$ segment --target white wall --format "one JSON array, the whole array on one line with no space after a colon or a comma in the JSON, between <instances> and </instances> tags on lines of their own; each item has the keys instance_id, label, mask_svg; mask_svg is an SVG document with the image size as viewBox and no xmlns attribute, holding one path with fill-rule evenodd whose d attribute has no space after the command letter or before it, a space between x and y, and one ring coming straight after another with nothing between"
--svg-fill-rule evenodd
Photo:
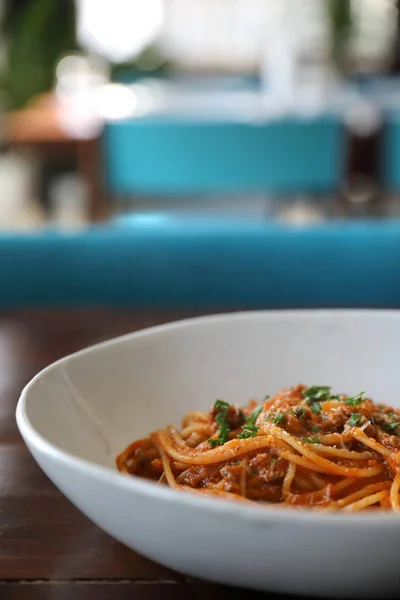
<instances>
[{"instance_id":1,"label":"white wall","mask_svg":"<svg viewBox=\"0 0 400 600\"><path fill-rule=\"evenodd\" d=\"M292 12L297 12L303 35L312 51L323 52L327 47L326 23L324 19L325 0L77 0L79 12L78 28L79 36L85 47L104 53L112 60L123 60L135 55L149 42L161 36L162 42L170 57L189 67L206 67L213 66L238 69L254 69L258 64L260 53L268 37L268 31L275 23L282 4L289 4ZM358 28L354 41L354 54L365 61L384 59L391 45L394 32L394 0L353 0L358 24Z\"/></svg>"}]
</instances>

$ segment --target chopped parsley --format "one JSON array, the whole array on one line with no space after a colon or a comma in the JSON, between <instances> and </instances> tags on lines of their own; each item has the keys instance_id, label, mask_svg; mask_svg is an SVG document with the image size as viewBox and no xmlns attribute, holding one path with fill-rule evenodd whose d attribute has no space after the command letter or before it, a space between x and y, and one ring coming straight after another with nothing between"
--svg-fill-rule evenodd
<instances>
[{"instance_id":1,"label":"chopped parsley","mask_svg":"<svg viewBox=\"0 0 400 600\"><path fill-rule=\"evenodd\" d=\"M215 417L215 421L218 425L218 436L216 440L212 438L208 440L209 444L214 447L225 444L228 440L229 435L231 428L226 419L228 410L230 406L228 403L221 400L217 400L214 405L214 411L217 413Z\"/></svg>"},{"instance_id":2,"label":"chopped parsley","mask_svg":"<svg viewBox=\"0 0 400 600\"><path fill-rule=\"evenodd\" d=\"M305 414L305 410L303 408L299 407L298 406L295 410L291 411L293 415L297 417L299 419L303 418Z\"/></svg>"},{"instance_id":3,"label":"chopped parsley","mask_svg":"<svg viewBox=\"0 0 400 600\"><path fill-rule=\"evenodd\" d=\"M361 424L365 419L365 418L362 414L358 413L353 413L348 421L348 425L353 426L357 426Z\"/></svg>"},{"instance_id":4,"label":"chopped parsley","mask_svg":"<svg viewBox=\"0 0 400 600\"><path fill-rule=\"evenodd\" d=\"M274 424L278 425L283 422L283 421L286 416L291 414L295 416L299 419L300 419L305 415L305 411L302 407L298 407L294 410L290 410L285 412L277 413L275 416L271 415L266 415L265 418L266 421L272 420Z\"/></svg>"},{"instance_id":5,"label":"chopped parsley","mask_svg":"<svg viewBox=\"0 0 400 600\"><path fill-rule=\"evenodd\" d=\"M270 396L268 393L264 398L263 400L265 401L269 399L270 397Z\"/></svg>"},{"instance_id":6,"label":"chopped parsley","mask_svg":"<svg viewBox=\"0 0 400 600\"><path fill-rule=\"evenodd\" d=\"M303 396L306 400L309 405L317 401L325 401L331 398L331 386L312 386L307 388L303 392Z\"/></svg>"},{"instance_id":7,"label":"chopped parsley","mask_svg":"<svg viewBox=\"0 0 400 600\"><path fill-rule=\"evenodd\" d=\"M322 408L322 403L320 402L313 402L315 403L311 404L311 409L314 414L318 414L321 412Z\"/></svg>"},{"instance_id":8,"label":"chopped parsley","mask_svg":"<svg viewBox=\"0 0 400 600\"><path fill-rule=\"evenodd\" d=\"M229 403L226 402L221 400L216 400L216 401L213 408L216 412L217 411L224 409L228 410L230 406Z\"/></svg>"},{"instance_id":9,"label":"chopped parsley","mask_svg":"<svg viewBox=\"0 0 400 600\"><path fill-rule=\"evenodd\" d=\"M310 425L312 426L309 426L309 429L315 433L317 433L321 430L318 427L314 426Z\"/></svg>"},{"instance_id":10,"label":"chopped parsley","mask_svg":"<svg viewBox=\"0 0 400 600\"><path fill-rule=\"evenodd\" d=\"M273 418L273 423L278 425L279 424L283 421L286 415L286 413L278 413L274 419Z\"/></svg>"},{"instance_id":11,"label":"chopped parsley","mask_svg":"<svg viewBox=\"0 0 400 600\"><path fill-rule=\"evenodd\" d=\"M252 471L248 471L248 474L251 476L256 476L257 474L257 472L253 470Z\"/></svg>"},{"instance_id":12,"label":"chopped parsley","mask_svg":"<svg viewBox=\"0 0 400 600\"><path fill-rule=\"evenodd\" d=\"M256 409L247 417L243 427L242 433L238 434L237 439L244 439L256 436L260 428L255 425L255 424L260 413L261 413L263 406L259 404Z\"/></svg>"},{"instance_id":13,"label":"chopped parsley","mask_svg":"<svg viewBox=\"0 0 400 600\"><path fill-rule=\"evenodd\" d=\"M350 406L355 406L363 402L363 396L365 392L360 392L360 393L354 396L349 396L345 399L345 403Z\"/></svg>"},{"instance_id":14,"label":"chopped parsley","mask_svg":"<svg viewBox=\"0 0 400 600\"><path fill-rule=\"evenodd\" d=\"M386 423L383 425L383 429L388 433L393 434L400 425L400 422L392 421L394 422Z\"/></svg>"},{"instance_id":15,"label":"chopped parsley","mask_svg":"<svg viewBox=\"0 0 400 600\"><path fill-rule=\"evenodd\" d=\"M314 414L320 414L322 406L322 402L331 399L338 399L338 396L332 396L330 386L313 386L306 388L303 392L303 396L308 404L310 405L311 409Z\"/></svg>"},{"instance_id":16,"label":"chopped parsley","mask_svg":"<svg viewBox=\"0 0 400 600\"><path fill-rule=\"evenodd\" d=\"M303 437L302 440L303 441L307 443L314 444L318 444L319 442L319 441L318 437L314 436L312 437Z\"/></svg>"}]
</instances>

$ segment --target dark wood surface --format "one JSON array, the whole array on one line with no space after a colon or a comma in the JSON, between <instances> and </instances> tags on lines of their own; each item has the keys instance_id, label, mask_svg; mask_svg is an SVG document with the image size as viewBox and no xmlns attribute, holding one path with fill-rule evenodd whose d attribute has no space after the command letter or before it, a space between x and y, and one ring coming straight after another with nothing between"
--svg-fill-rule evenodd
<instances>
[{"instance_id":1,"label":"dark wood surface","mask_svg":"<svg viewBox=\"0 0 400 600\"><path fill-rule=\"evenodd\" d=\"M38 310L0 313L0 600L129 600L133 598L140 600L202 598L209 600L271 598L271 596L231 589L207 583L194 581L151 562L113 540L84 517L49 481L30 456L17 430L14 415L17 400L23 387L35 373L58 358L96 342L148 326L187 316L188 314L146 314L127 311L83 310Z\"/></svg>"}]
</instances>

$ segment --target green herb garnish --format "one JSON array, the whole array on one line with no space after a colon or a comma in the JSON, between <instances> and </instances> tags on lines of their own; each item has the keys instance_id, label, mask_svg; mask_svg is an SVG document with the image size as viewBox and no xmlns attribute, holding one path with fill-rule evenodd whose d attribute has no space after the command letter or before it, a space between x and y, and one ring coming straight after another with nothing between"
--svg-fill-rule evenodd
<instances>
[{"instance_id":1,"label":"green herb garnish","mask_svg":"<svg viewBox=\"0 0 400 600\"><path fill-rule=\"evenodd\" d=\"M360 392L360 393L354 396L349 396L345 399L345 403L350 406L355 406L359 404L363 401L363 396L365 392Z\"/></svg>"},{"instance_id":2,"label":"green herb garnish","mask_svg":"<svg viewBox=\"0 0 400 600\"><path fill-rule=\"evenodd\" d=\"M308 404L311 406L311 409L314 414L320 414L322 406L322 401L326 401L333 398L337 398L331 395L331 386L312 386L307 388L303 392L303 396Z\"/></svg>"},{"instance_id":3,"label":"green herb garnish","mask_svg":"<svg viewBox=\"0 0 400 600\"><path fill-rule=\"evenodd\" d=\"M226 420L228 410L230 406L228 403L221 400L217 400L214 405L214 409L217 413L215 417L215 421L218 425L218 438L216 439L211 438L208 441L211 446L214 447L225 444L228 440L229 434L231 430L230 426Z\"/></svg>"},{"instance_id":4,"label":"green herb garnish","mask_svg":"<svg viewBox=\"0 0 400 600\"><path fill-rule=\"evenodd\" d=\"M388 433L396 432L394 431L400 426L400 422L392 422L390 423L386 423L383 425L383 429Z\"/></svg>"},{"instance_id":5,"label":"green herb garnish","mask_svg":"<svg viewBox=\"0 0 400 600\"><path fill-rule=\"evenodd\" d=\"M250 437L254 437L258 433L259 429L255 424L260 413L261 413L263 406L259 405L246 419L245 424L244 422L242 433L238 434L237 439L245 439Z\"/></svg>"},{"instance_id":6,"label":"green herb garnish","mask_svg":"<svg viewBox=\"0 0 400 600\"><path fill-rule=\"evenodd\" d=\"M268 393L264 398L263 400L265 401L269 399L270 397L270 396Z\"/></svg>"},{"instance_id":7,"label":"green herb garnish","mask_svg":"<svg viewBox=\"0 0 400 600\"><path fill-rule=\"evenodd\" d=\"M273 423L278 425L279 424L283 421L286 415L286 413L278 413L274 419L273 418Z\"/></svg>"},{"instance_id":8,"label":"green herb garnish","mask_svg":"<svg viewBox=\"0 0 400 600\"><path fill-rule=\"evenodd\" d=\"M312 437L304 437L303 436L302 441L312 444L318 444L319 442L319 441L318 437L314 436Z\"/></svg>"},{"instance_id":9,"label":"green herb garnish","mask_svg":"<svg viewBox=\"0 0 400 600\"><path fill-rule=\"evenodd\" d=\"M331 398L331 386L312 386L307 388L303 392L303 396L306 400L308 404L312 404L314 402L319 401L323 401L327 400Z\"/></svg>"},{"instance_id":10,"label":"green herb garnish","mask_svg":"<svg viewBox=\"0 0 400 600\"><path fill-rule=\"evenodd\" d=\"M309 429L315 433L317 433L321 430L318 427L314 426L310 425L312 426L309 426Z\"/></svg>"},{"instance_id":11,"label":"green herb garnish","mask_svg":"<svg viewBox=\"0 0 400 600\"><path fill-rule=\"evenodd\" d=\"M255 410L251 413L249 417L247 417L246 422L246 426L251 425L251 426L255 426L256 421L262 410L262 405L258 405Z\"/></svg>"},{"instance_id":12,"label":"green herb garnish","mask_svg":"<svg viewBox=\"0 0 400 600\"><path fill-rule=\"evenodd\" d=\"M311 404L311 409L314 414L318 414L321 412L322 408L322 403L320 402L313 402L315 403Z\"/></svg>"},{"instance_id":13,"label":"green herb garnish","mask_svg":"<svg viewBox=\"0 0 400 600\"><path fill-rule=\"evenodd\" d=\"M292 410L292 414L298 418L299 419L303 418L305 414L305 410L303 408L299 407L297 407L293 412Z\"/></svg>"},{"instance_id":14,"label":"green herb garnish","mask_svg":"<svg viewBox=\"0 0 400 600\"><path fill-rule=\"evenodd\" d=\"M257 472L255 471L248 471L248 474L251 476L256 476L257 474Z\"/></svg>"},{"instance_id":15,"label":"green herb garnish","mask_svg":"<svg viewBox=\"0 0 400 600\"><path fill-rule=\"evenodd\" d=\"M221 400L216 400L216 401L213 408L215 412L216 411L222 410L224 409L228 410L230 406L229 403L226 402Z\"/></svg>"},{"instance_id":16,"label":"green herb garnish","mask_svg":"<svg viewBox=\"0 0 400 600\"><path fill-rule=\"evenodd\" d=\"M365 419L365 418L362 414L358 413L353 413L347 423L351 426L357 426L361 424Z\"/></svg>"}]
</instances>

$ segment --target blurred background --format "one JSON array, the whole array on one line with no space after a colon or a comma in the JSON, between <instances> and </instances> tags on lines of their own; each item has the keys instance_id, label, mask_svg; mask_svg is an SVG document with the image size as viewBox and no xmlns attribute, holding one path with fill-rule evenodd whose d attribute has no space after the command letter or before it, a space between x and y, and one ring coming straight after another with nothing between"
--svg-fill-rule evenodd
<instances>
[{"instance_id":1,"label":"blurred background","mask_svg":"<svg viewBox=\"0 0 400 600\"><path fill-rule=\"evenodd\" d=\"M0 0L0 140L0 302L1 306L52 305L206 306L210 308L231 307L400 306L400 2L391 0L148 0Z\"/></svg>"}]
</instances>

